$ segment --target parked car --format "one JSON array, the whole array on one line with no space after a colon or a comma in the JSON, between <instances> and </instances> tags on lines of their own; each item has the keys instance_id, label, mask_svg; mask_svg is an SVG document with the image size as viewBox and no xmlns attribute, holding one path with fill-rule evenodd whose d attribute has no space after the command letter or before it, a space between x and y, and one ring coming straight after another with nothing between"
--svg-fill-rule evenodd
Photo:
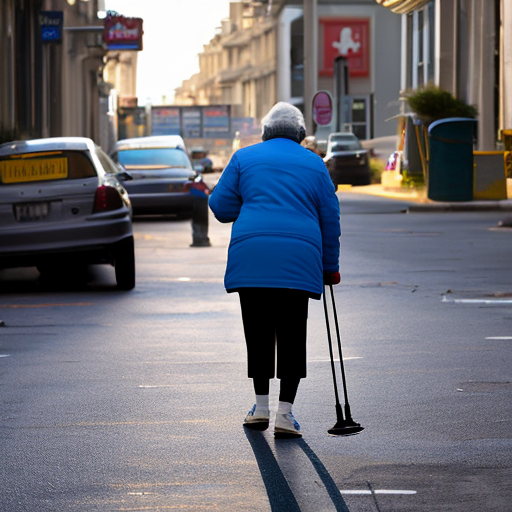
<instances>
[{"instance_id":1,"label":"parked car","mask_svg":"<svg viewBox=\"0 0 512 512\"><path fill-rule=\"evenodd\" d=\"M361 185L369 185L371 182L371 174L368 151L363 148L358 138L352 133L339 132L341 133L330 133L327 145L327 152L324 159L335 187L340 184Z\"/></svg>"},{"instance_id":2,"label":"parked car","mask_svg":"<svg viewBox=\"0 0 512 512\"><path fill-rule=\"evenodd\" d=\"M122 289L132 289L135 285L135 263L130 200L121 180L129 179L100 148L87 138L48 138L34 140L13 142L0 145L0 268L35 266L43 273L70 267L77 270L85 265L106 263L114 266L117 284Z\"/></svg>"},{"instance_id":3,"label":"parked car","mask_svg":"<svg viewBox=\"0 0 512 512\"><path fill-rule=\"evenodd\" d=\"M190 149L190 157L192 161L193 169L199 173L208 173L213 172L213 164L212 160L208 156L208 152L205 148L201 146L197 146Z\"/></svg>"},{"instance_id":4,"label":"parked car","mask_svg":"<svg viewBox=\"0 0 512 512\"><path fill-rule=\"evenodd\" d=\"M174 214L184 218L191 217L193 209L193 198L189 192L191 182L196 176L183 139L179 136L149 136L121 140L116 143L112 156L113 160L120 163L129 173L133 179L125 184L132 204L134 215L157 214Z\"/></svg>"}]
</instances>

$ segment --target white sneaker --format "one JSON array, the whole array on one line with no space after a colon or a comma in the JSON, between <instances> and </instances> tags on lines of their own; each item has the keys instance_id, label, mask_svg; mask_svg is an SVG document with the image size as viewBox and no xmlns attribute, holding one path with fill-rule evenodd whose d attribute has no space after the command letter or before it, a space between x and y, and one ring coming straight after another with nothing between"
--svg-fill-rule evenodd
<instances>
[{"instance_id":1,"label":"white sneaker","mask_svg":"<svg viewBox=\"0 0 512 512\"><path fill-rule=\"evenodd\" d=\"M302 437L300 430L300 425L294 417L291 412L285 414L277 413L276 416L274 434L275 432L275 437L279 438Z\"/></svg>"},{"instance_id":2,"label":"white sneaker","mask_svg":"<svg viewBox=\"0 0 512 512\"><path fill-rule=\"evenodd\" d=\"M269 424L269 420L270 412L268 408L257 408L255 403L245 418L244 422L244 426L251 429L256 430L260 430L262 431L267 429Z\"/></svg>"}]
</instances>

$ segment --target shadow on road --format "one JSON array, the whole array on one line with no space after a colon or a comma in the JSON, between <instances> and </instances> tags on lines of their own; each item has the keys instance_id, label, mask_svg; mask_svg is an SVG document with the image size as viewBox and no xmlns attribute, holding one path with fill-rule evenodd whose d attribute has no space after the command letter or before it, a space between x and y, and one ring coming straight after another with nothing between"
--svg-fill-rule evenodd
<instances>
[{"instance_id":1,"label":"shadow on road","mask_svg":"<svg viewBox=\"0 0 512 512\"><path fill-rule=\"evenodd\" d=\"M69 269L61 268L53 272L45 272L41 273L34 267L24 267L8 269L0 269L0 294L48 293L104 291L118 291L112 269L98 265Z\"/></svg>"},{"instance_id":2,"label":"shadow on road","mask_svg":"<svg viewBox=\"0 0 512 512\"><path fill-rule=\"evenodd\" d=\"M293 460L293 465L301 465L298 451L302 451L309 460L322 482L336 512L350 512L347 507L334 481L323 464L303 438L298 439L276 440L275 449L275 454L263 433L256 430L244 429L253 451L267 492L272 512L302 512L298 501L285 476L286 468L293 473L293 468L280 467L288 460Z\"/></svg>"}]
</instances>

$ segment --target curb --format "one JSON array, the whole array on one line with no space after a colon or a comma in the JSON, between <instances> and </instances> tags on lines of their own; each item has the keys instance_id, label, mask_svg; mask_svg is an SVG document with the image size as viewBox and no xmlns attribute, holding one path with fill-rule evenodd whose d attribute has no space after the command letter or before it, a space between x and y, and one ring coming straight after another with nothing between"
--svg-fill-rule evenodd
<instances>
[{"instance_id":1,"label":"curb","mask_svg":"<svg viewBox=\"0 0 512 512\"><path fill-rule=\"evenodd\" d=\"M508 201L482 201L453 203L426 203L409 205L408 210L410 212L458 212L477 211L481 212L492 211L512 211L512 201L506 200Z\"/></svg>"},{"instance_id":2,"label":"curb","mask_svg":"<svg viewBox=\"0 0 512 512\"><path fill-rule=\"evenodd\" d=\"M366 187L339 187L337 192L348 192L379 196L403 201L408 204L406 212L410 213L433 212L458 212L477 211L481 212L490 211L498 211L507 212L512 211L512 199L461 202L437 202L417 195L402 193L395 190L387 190L377 185L371 185Z\"/></svg>"}]
</instances>

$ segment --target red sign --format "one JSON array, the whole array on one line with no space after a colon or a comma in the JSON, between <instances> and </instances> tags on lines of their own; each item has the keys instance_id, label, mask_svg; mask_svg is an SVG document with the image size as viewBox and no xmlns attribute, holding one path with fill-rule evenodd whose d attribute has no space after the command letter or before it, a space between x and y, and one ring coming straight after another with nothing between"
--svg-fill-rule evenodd
<instances>
[{"instance_id":1,"label":"red sign","mask_svg":"<svg viewBox=\"0 0 512 512\"><path fill-rule=\"evenodd\" d=\"M320 126L325 126L330 125L332 118L332 99L330 94L326 91L320 91L315 94L313 101L313 115L315 123Z\"/></svg>"},{"instance_id":2,"label":"red sign","mask_svg":"<svg viewBox=\"0 0 512 512\"><path fill-rule=\"evenodd\" d=\"M113 15L106 18L104 22L103 40L109 50L134 50L138 51L142 50L143 20L140 18L127 18L121 15Z\"/></svg>"},{"instance_id":3,"label":"red sign","mask_svg":"<svg viewBox=\"0 0 512 512\"><path fill-rule=\"evenodd\" d=\"M369 77L370 50L370 31L369 33L370 21L368 18L362 19L337 19L330 18L326 19L319 19L323 29L323 67L320 71L320 75L329 76L333 76L333 69L335 57L342 56L347 58L350 76L357 77Z\"/></svg>"}]
</instances>

